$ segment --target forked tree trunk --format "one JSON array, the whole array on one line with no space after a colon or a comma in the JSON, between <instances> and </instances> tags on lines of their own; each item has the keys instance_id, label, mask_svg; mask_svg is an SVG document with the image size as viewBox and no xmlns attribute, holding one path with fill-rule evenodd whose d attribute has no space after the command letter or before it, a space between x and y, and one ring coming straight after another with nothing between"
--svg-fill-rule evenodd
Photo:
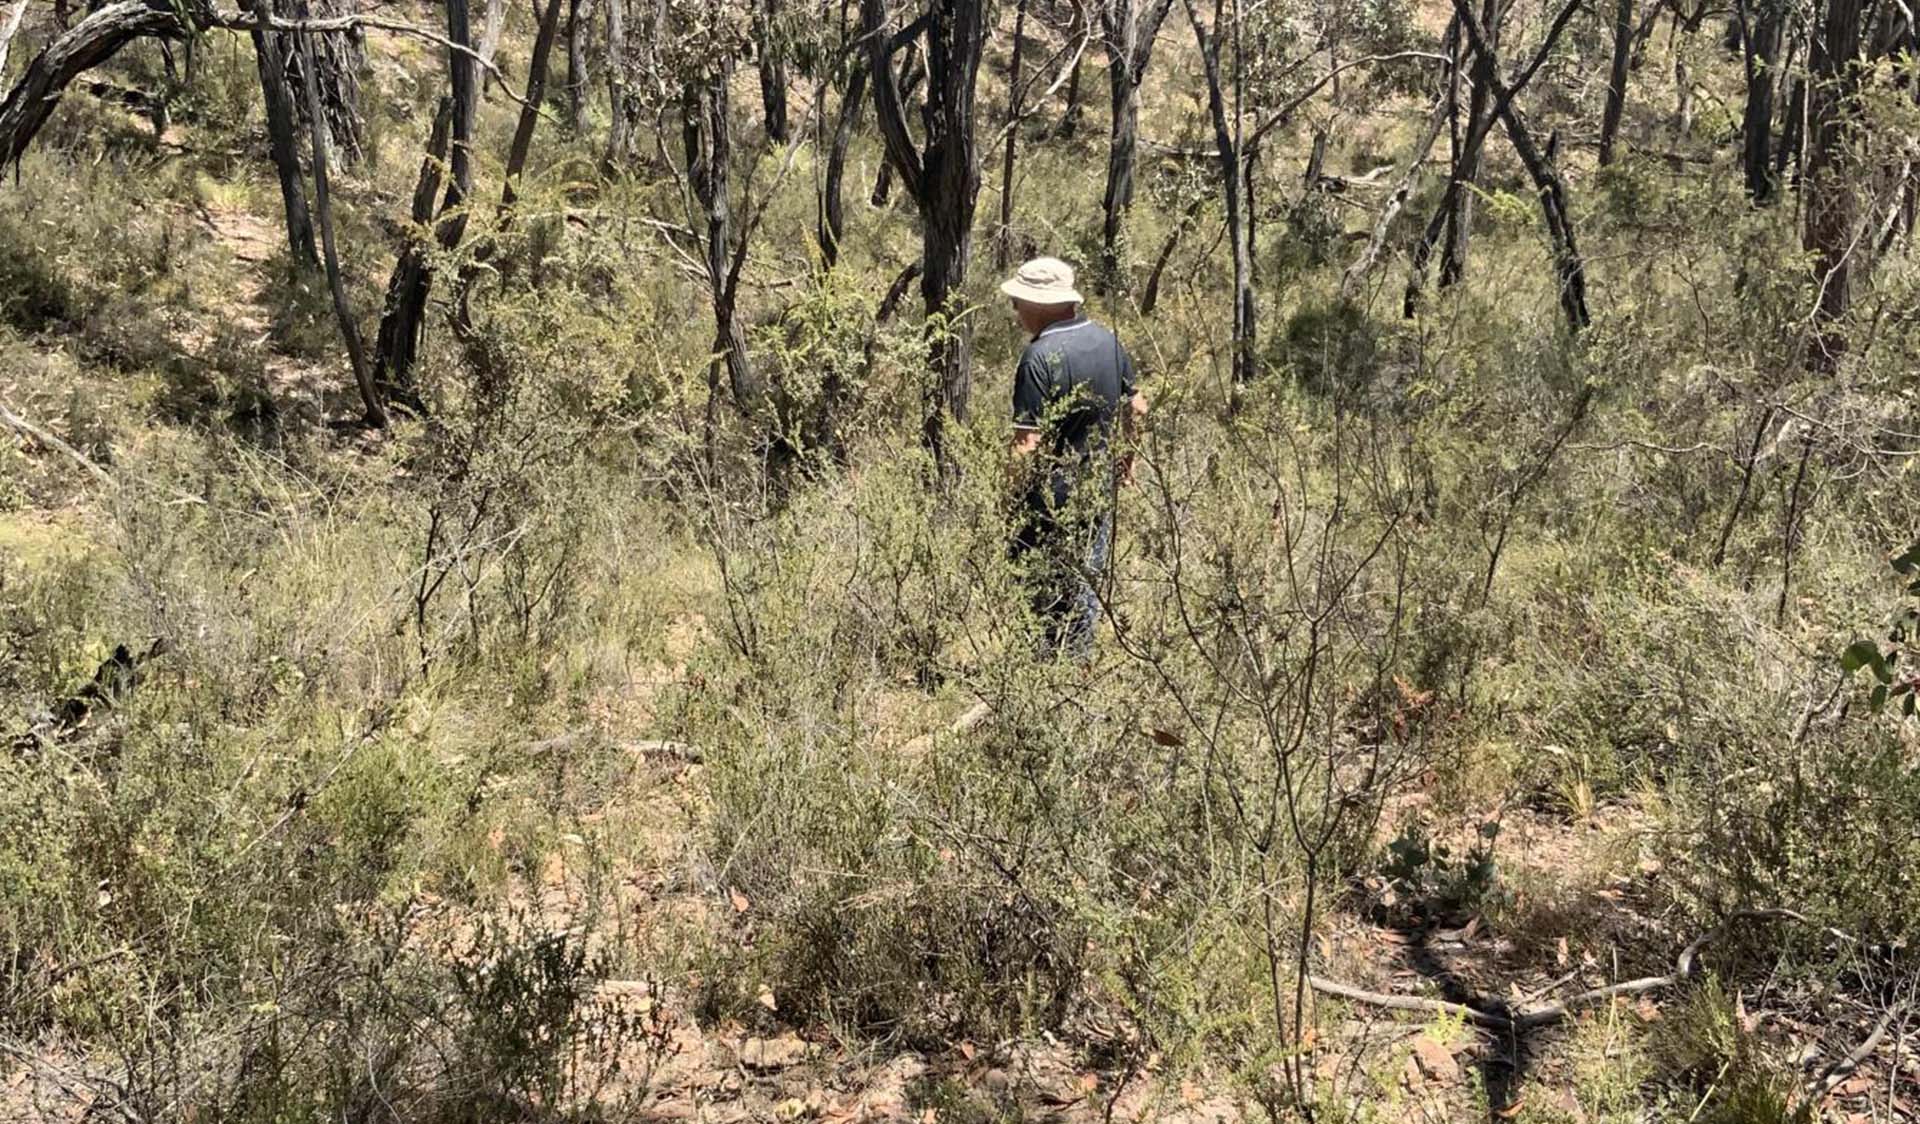
<instances>
[{"instance_id":1,"label":"forked tree trunk","mask_svg":"<svg viewBox=\"0 0 1920 1124\"><path fill-rule=\"evenodd\" d=\"M903 83L899 100L903 106L911 102L925 77L924 69L920 65L918 40L905 44L906 57L900 68ZM874 187L870 196L870 205L877 207L886 205L889 200L895 170L891 161L883 159L876 174Z\"/></svg>"},{"instance_id":2,"label":"forked tree trunk","mask_svg":"<svg viewBox=\"0 0 1920 1124\"><path fill-rule=\"evenodd\" d=\"M923 266L921 291L928 322L930 381L922 432L926 445L945 462L944 431L946 417L965 422L970 396L971 329L962 314L959 298L964 284L980 175L974 132L977 76L985 39L985 0L930 0L925 29L928 85L924 110L924 149L915 145L908 129L904 103L892 61L895 45L887 32L886 0L862 0L862 32L866 39L876 113L888 160L918 207L922 230Z\"/></svg>"},{"instance_id":3,"label":"forked tree trunk","mask_svg":"<svg viewBox=\"0 0 1920 1124\"><path fill-rule=\"evenodd\" d=\"M1495 111L1538 194L1544 222L1553 251L1560 304L1572 330L1577 331L1589 325L1590 317L1586 302L1584 264L1578 249L1566 197L1566 187L1554 164L1551 148L1545 154L1539 150L1514 99L1517 87L1509 87L1499 76L1499 58L1464 0L1453 0L1454 8L1475 57L1476 79L1493 93ZM1577 0L1564 8L1549 33L1545 51L1563 28L1578 4ZM1537 68L1531 65L1521 78L1529 77Z\"/></svg>"},{"instance_id":4,"label":"forked tree trunk","mask_svg":"<svg viewBox=\"0 0 1920 1124\"><path fill-rule=\"evenodd\" d=\"M1171 0L1105 0L1100 9L1107 56L1111 111L1106 186L1103 201L1102 258L1097 283L1103 287L1124 284L1118 250L1125 219L1133 201L1138 134L1139 93L1159 30L1171 6Z\"/></svg>"}]
</instances>

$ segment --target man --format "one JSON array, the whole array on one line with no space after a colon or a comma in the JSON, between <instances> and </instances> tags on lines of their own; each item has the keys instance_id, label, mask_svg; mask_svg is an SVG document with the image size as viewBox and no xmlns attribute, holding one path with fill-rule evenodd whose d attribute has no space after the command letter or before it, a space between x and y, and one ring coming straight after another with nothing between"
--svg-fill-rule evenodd
<instances>
[{"instance_id":1,"label":"man","mask_svg":"<svg viewBox=\"0 0 1920 1124\"><path fill-rule=\"evenodd\" d=\"M1111 546L1114 499L1119 478L1130 476L1130 453L1112 448L1115 423L1125 442L1148 407L1136 384L1132 359L1111 331L1082 315L1072 267L1057 259L1043 257L1027 262L1001 286L1030 341L1018 363L1013 390L1014 430L1010 445L1010 473L1022 489L1020 518L1012 547L1013 557L1028 566L1033 608L1045 628L1043 651L1086 662L1091 656L1099 605L1092 583L1105 571Z\"/></svg>"}]
</instances>

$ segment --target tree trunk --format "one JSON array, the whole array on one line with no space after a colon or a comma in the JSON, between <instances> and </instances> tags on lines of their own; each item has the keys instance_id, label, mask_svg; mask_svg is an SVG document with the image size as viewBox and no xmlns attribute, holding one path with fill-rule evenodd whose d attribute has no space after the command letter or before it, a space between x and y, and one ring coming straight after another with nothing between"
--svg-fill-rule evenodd
<instances>
[{"instance_id":1,"label":"tree trunk","mask_svg":"<svg viewBox=\"0 0 1920 1124\"><path fill-rule=\"evenodd\" d=\"M476 100L476 65L470 53L471 38L467 0L446 0L451 95L442 106L448 120L447 159L449 177L433 237L444 253L458 246L464 237L467 220L466 202L472 191L471 147ZM420 407L412 376L432 280L431 261L423 244L412 241L396 263L381 324L375 367L375 386L390 399ZM431 177L424 168L415 198L415 216L423 224L422 192L428 200L438 185L437 170ZM437 120L427 163L435 163L432 150L441 140Z\"/></svg>"},{"instance_id":2,"label":"tree trunk","mask_svg":"<svg viewBox=\"0 0 1920 1124\"><path fill-rule=\"evenodd\" d=\"M340 269L330 208L329 161L330 139L326 111L320 94L319 61L312 45L313 33L299 34L304 85L309 116L313 174L315 187L314 208L318 215L324 264L335 314L365 411L364 420L370 427L383 427L387 420L385 410L372 378L357 322L351 307Z\"/></svg>"},{"instance_id":3,"label":"tree trunk","mask_svg":"<svg viewBox=\"0 0 1920 1124\"><path fill-rule=\"evenodd\" d=\"M626 88L627 67L625 17L626 0L606 0L607 39L606 64L610 118L606 165L610 169L625 163L632 153L632 132Z\"/></svg>"},{"instance_id":4,"label":"tree trunk","mask_svg":"<svg viewBox=\"0 0 1920 1124\"><path fill-rule=\"evenodd\" d=\"M1144 12L1136 7L1142 0L1103 0L1101 15L1109 66L1109 88L1111 111L1106 187L1103 202L1102 260L1097 283L1102 287L1124 284L1118 246L1126 217L1133 200L1138 134L1139 93L1159 30L1172 0L1147 0Z\"/></svg>"},{"instance_id":5,"label":"tree trunk","mask_svg":"<svg viewBox=\"0 0 1920 1124\"><path fill-rule=\"evenodd\" d=\"M1776 62L1783 18L1775 0L1758 0L1756 5L1740 0L1738 8L1746 92L1742 123L1742 162L1748 195L1756 202L1765 202L1772 196L1774 183L1772 171L1771 151Z\"/></svg>"},{"instance_id":6,"label":"tree trunk","mask_svg":"<svg viewBox=\"0 0 1920 1124\"><path fill-rule=\"evenodd\" d=\"M1025 27L1028 10L1028 0L1018 0L1009 70L1007 123L1003 162L999 225L994 240L994 268L1004 271L1008 267L1011 250L1014 176L1016 164L1016 151L1022 108L1021 76L1025 41Z\"/></svg>"},{"instance_id":7,"label":"tree trunk","mask_svg":"<svg viewBox=\"0 0 1920 1124\"><path fill-rule=\"evenodd\" d=\"M1240 144L1238 107L1228 111L1220 64L1222 3L1216 0L1214 7L1215 26L1210 33L1201 19L1194 0L1184 0L1201 58L1221 175L1233 269L1232 378L1237 387L1254 379L1257 330L1252 279L1251 225L1244 190L1251 177ZM1240 59L1236 50L1236 94Z\"/></svg>"},{"instance_id":8,"label":"tree trunk","mask_svg":"<svg viewBox=\"0 0 1920 1124\"><path fill-rule=\"evenodd\" d=\"M503 30L505 14L505 0L487 0L487 4L481 40L478 48L481 56L490 63L496 55ZM483 71L480 94L484 99L492 83L491 72Z\"/></svg>"},{"instance_id":9,"label":"tree trunk","mask_svg":"<svg viewBox=\"0 0 1920 1124\"><path fill-rule=\"evenodd\" d=\"M864 62L851 62L827 158L820 208L818 238L825 268L832 269L837 265L845 227L843 182L848 151L865 100L867 72Z\"/></svg>"},{"instance_id":10,"label":"tree trunk","mask_svg":"<svg viewBox=\"0 0 1920 1124\"><path fill-rule=\"evenodd\" d=\"M452 97L443 97L438 105L412 200L410 230L389 280L375 349L374 380L377 394L384 400L401 400L418 409L419 403L412 391L410 373L417 357L421 316L426 304L430 279L427 253L428 223L433 219L449 142L453 111Z\"/></svg>"},{"instance_id":11,"label":"tree trunk","mask_svg":"<svg viewBox=\"0 0 1920 1124\"><path fill-rule=\"evenodd\" d=\"M1439 281L1440 288L1448 288L1463 279L1470 247L1476 186L1485 140L1495 123L1490 104L1494 95L1487 84L1479 78L1477 69L1469 65L1468 73L1473 76L1464 146L1448 188L1448 200ZM1485 0L1481 26L1490 50L1499 48L1501 6L1498 0ZM1472 57L1464 36L1461 59L1467 60Z\"/></svg>"},{"instance_id":12,"label":"tree trunk","mask_svg":"<svg viewBox=\"0 0 1920 1124\"><path fill-rule=\"evenodd\" d=\"M290 99L291 89L284 71L277 35L255 26L250 33L263 95L270 155L281 191L286 232L292 260L297 267L310 268L318 265L312 222L305 195L304 176L297 151L296 122ZM255 14L266 13L268 6L263 2L254 5Z\"/></svg>"},{"instance_id":13,"label":"tree trunk","mask_svg":"<svg viewBox=\"0 0 1920 1124\"><path fill-rule=\"evenodd\" d=\"M903 106L911 100L925 76L924 71L918 67L919 58L917 41L906 44L907 56L900 69L904 77L904 85L897 98ZM889 200L894 167L890 160L883 160L876 174L875 184L870 196L870 205L877 207L886 205ZM875 95L880 96L876 86Z\"/></svg>"},{"instance_id":14,"label":"tree trunk","mask_svg":"<svg viewBox=\"0 0 1920 1124\"><path fill-rule=\"evenodd\" d=\"M4 76L11 43L18 32L28 5L28 0L16 0L4 26L0 28L0 76Z\"/></svg>"},{"instance_id":15,"label":"tree trunk","mask_svg":"<svg viewBox=\"0 0 1920 1124\"><path fill-rule=\"evenodd\" d=\"M302 50L296 42L297 33L272 33L268 38L276 47L295 113L302 127L311 127L311 115L306 99L296 92L304 89L305 56L310 51L317 65L321 107L335 155L345 164L357 162L364 154L364 131L359 108L359 77L366 64L362 33L354 30L322 33ZM320 0L314 5L287 0L273 0L274 14L302 13L301 19L341 17L353 13L353 4L339 0Z\"/></svg>"},{"instance_id":16,"label":"tree trunk","mask_svg":"<svg viewBox=\"0 0 1920 1124\"><path fill-rule=\"evenodd\" d=\"M931 382L923 426L924 442L944 462L944 418L966 421L970 395L971 328L962 315L961 301L980 177L975 134L975 90L985 38L984 0L931 0L925 27L928 84L924 113L924 153L913 144L891 58L895 47L886 32L885 0L862 0L862 28L867 44L876 115L889 160L918 206L921 220L923 251L922 298L927 317Z\"/></svg>"},{"instance_id":17,"label":"tree trunk","mask_svg":"<svg viewBox=\"0 0 1920 1124\"><path fill-rule=\"evenodd\" d=\"M586 97L588 80L587 41L590 33L592 0L570 0L567 36L568 90L569 125L576 134L584 131L586 124Z\"/></svg>"},{"instance_id":18,"label":"tree trunk","mask_svg":"<svg viewBox=\"0 0 1920 1124\"><path fill-rule=\"evenodd\" d=\"M1081 93L1081 76L1084 57L1077 57L1072 68L1065 93L1065 105L1062 117L1055 134L1058 139L1070 139L1076 134L1082 110Z\"/></svg>"},{"instance_id":19,"label":"tree trunk","mask_svg":"<svg viewBox=\"0 0 1920 1124\"><path fill-rule=\"evenodd\" d=\"M107 61L128 43L143 37L183 38L190 32L171 0L120 0L95 11L39 52L29 63L0 106L0 168L17 163L48 118L62 93L80 74Z\"/></svg>"},{"instance_id":20,"label":"tree trunk","mask_svg":"<svg viewBox=\"0 0 1920 1124\"><path fill-rule=\"evenodd\" d=\"M1609 80L1603 112L1599 142L1598 162L1603 167L1614 160L1614 149L1623 114L1633 45L1633 0L1616 0L1613 46Z\"/></svg>"},{"instance_id":21,"label":"tree trunk","mask_svg":"<svg viewBox=\"0 0 1920 1124\"><path fill-rule=\"evenodd\" d=\"M734 273L731 269L732 233L728 177L731 154L731 121L729 91L732 75L732 59L723 55L713 61L719 72L693 79L682 89L683 136L688 182L704 216L704 265L707 273L715 323L714 357L709 374L710 412L718 395L722 370L735 405L744 411L757 403L760 389L751 366L744 330L736 309Z\"/></svg>"},{"instance_id":22,"label":"tree trunk","mask_svg":"<svg viewBox=\"0 0 1920 1124\"><path fill-rule=\"evenodd\" d=\"M1860 50L1862 0L1827 0L1823 19L1815 28L1810 61L1808 156L1806 170L1806 216L1802 247L1811 253L1819 292L1816 318L1821 328L1812 356L1816 369L1831 371L1844 351L1844 340L1837 327L1850 305L1857 200L1844 147L1844 127L1855 111L1856 64Z\"/></svg>"},{"instance_id":23,"label":"tree trunk","mask_svg":"<svg viewBox=\"0 0 1920 1124\"><path fill-rule=\"evenodd\" d=\"M788 106L788 80L785 49L780 37L782 33L778 23L778 0L761 0L755 11L757 49L759 61L759 77L766 134L771 143L784 146L790 138Z\"/></svg>"},{"instance_id":24,"label":"tree trunk","mask_svg":"<svg viewBox=\"0 0 1920 1124\"><path fill-rule=\"evenodd\" d=\"M1499 76L1499 57L1463 0L1452 1L1475 57L1476 84L1483 84L1493 93L1495 110L1540 198L1543 219L1554 254L1560 303L1572 329L1577 331L1591 323L1585 296L1584 264L1578 250L1567 204L1565 185L1553 163L1551 145L1544 155L1538 148L1513 97L1518 87L1508 88ZM1571 3L1549 33L1548 47L1577 5ZM1522 79L1534 71L1531 66Z\"/></svg>"},{"instance_id":25,"label":"tree trunk","mask_svg":"<svg viewBox=\"0 0 1920 1124\"><path fill-rule=\"evenodd\" d=\"M1151 315L1156 308L1164 272L1180 239L1191 225L1205 197L1196 197L1188 206L1180 221L1165 240L1150 272L1139 303L1140 313L1144 316Z\"/></svg>"}]
</instances>

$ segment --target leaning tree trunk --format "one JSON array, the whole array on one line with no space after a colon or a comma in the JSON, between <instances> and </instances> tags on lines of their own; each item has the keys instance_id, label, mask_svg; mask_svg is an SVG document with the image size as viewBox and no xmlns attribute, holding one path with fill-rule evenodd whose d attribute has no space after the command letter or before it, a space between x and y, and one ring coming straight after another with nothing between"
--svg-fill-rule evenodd
<instances>
[{"instance_id":1,"label":"leaning tree trunk","mask_svg":"<svg viewBox=\"0 0 1920 1124\"><path fill-rule=\"evenodd\" d=\"M46 122L63 92L80 74L107 61L129 42L145 37L184 38L190 31L172 0L120 0L95 11L43 49L29 63L0 106L0 168L16 164Z\"/></svg>"},{"instance_id":2,"label":"leaning tree trunk","mask_svg":"<svg viewBox=\"0 0 1920 1124\"><path fill-rule=\"evenodd\" d=\"M828 152L820 205L818 236L824 266L830 270L837 265L845 227L844 200L844 178L848 150L864 104L867 70L864 62L850 62L841 104Z\"/></svg>"},{"instance_id":3,"label":"leaning tree trunk","mask_svg":"<svg viewBox=\"0 0 1920 1124\"><path fill-rule=\"evenodd\" d=\"M1598 162L1602 167L1613 162L1616 141L1623 115L1634 38L1633 0L1616 0L1613 44L1608 86L1603 111L1599 141Z\"/></svg>"},{"instance_id":4,"label":"leaning tree trunk","mask_svg":"<svg viewBox=\"0 0 1920 1124\"><path fill-rule=\"evenodd\" d=\"M314 208L318 215L325 269L336 318L364 408L364 421L377 429L388 422L384 406L374 384L355 315L349 301L339 263L330 206L329 163L330 138L327 111L321 95L320 60L312 45L313 33L299 35L303 82L309 116L314 186Z\"/></svg>"},{"instance_id":5,"label":"leaning tree trunk","mask_svg":"<svg viewBox=\"0 0 1920 1124\"><path fill-rule=\"evenodd\" d=\"M279 45L282 35L264 30L256 25L250 32L264 104L270 155L280 188L289 249L296 267L318 266L312 222L305 194L303 174L297 150L296 121L290 98L290 89ZM263 2L254 4L254 13L264 20L271 6Z\"/></svg>"}]
</instances>

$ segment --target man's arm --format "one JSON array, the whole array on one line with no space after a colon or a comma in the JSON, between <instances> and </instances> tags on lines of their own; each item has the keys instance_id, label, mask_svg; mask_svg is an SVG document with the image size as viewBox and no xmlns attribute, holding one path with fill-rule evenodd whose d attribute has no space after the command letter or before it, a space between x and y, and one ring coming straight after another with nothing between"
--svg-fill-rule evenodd
<instances>
[{"instance_id":1,"label":"man's arm","mask_svg":"<svg viewBox=\"0 0 1920 1124\"><path fill-rule=\"evenodd\" d=\"M1120 414L1122 449L1118 466L1121 482L1131 485L1135 479L1134 463L1135 459L1136 435L1144 430L1145 419L1149 408L1144 392L1135 390Z\"/></svg>"}]
</instances>

